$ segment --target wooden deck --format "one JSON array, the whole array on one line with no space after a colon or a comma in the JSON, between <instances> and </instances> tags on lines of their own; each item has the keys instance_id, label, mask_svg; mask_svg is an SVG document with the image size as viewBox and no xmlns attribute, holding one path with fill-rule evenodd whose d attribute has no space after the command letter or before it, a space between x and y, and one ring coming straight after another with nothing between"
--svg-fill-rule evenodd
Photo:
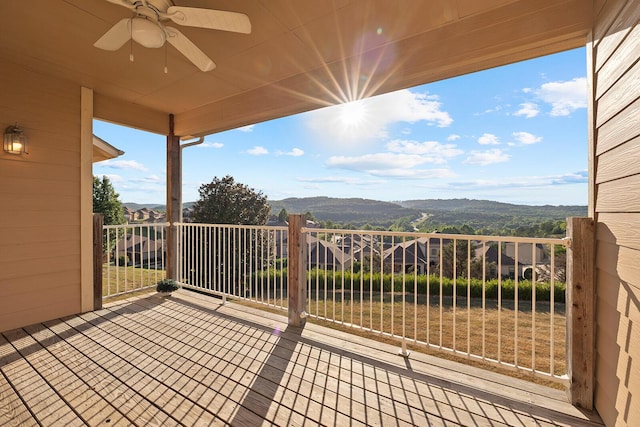
<instances>
[{"instance_id":1,"label":"wooden deck","mask_svg":"<svg viewBox=\"0 0 640 427\"><path fill-rule=\"evenodd\" d=\"M567 403L562 392L416 353L406 359L398 355L395 347L309 324L303 330L287 328L286 318L231 304L222 305L215 299L180 290L168 299L155 294L107 305L103 310L5 332L0 337L0 425L110 425L235 425L239 426L276 425L403 425L504 425L515 426L542 425L601 426L598 416L584 414Z\"/></svg>"}]
</instances>

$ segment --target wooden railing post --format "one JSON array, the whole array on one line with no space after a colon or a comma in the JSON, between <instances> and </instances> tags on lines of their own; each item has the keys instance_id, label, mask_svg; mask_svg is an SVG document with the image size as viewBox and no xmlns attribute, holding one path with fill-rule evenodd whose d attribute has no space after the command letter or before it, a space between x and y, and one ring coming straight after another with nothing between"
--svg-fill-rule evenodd
<instances>
[{"instance_id":1,"label":"wooden railing post","mask_svg":"<svg viewBox=\"0 0 640 427\"><path fill-rule=\"evenodd\" d=\"M104 257L103 244L103 226L104 218L103 214L98 214L94 213L93 216L93 310L100 310L102 307L103 272L103 261Z\"/></svg>"},{"instance_id":2,"label":"wooden railing post","mask_svg":"<svg viewBox=\"0 0 640 427\"><path fill-rule=\"evenodd\" d=\"M567 219L567 236L570 240L570 244L567 250L567 287L566 304L567 326L566 332L567 364L567 372L570 382L568 392L570 400L572 404L589 410L593 409L595 377L595 233L594 221L590 218L572 217Z\"/></svg>"},{"instance_id":3,"label":"wooden railing post","mask_svg":"<svg viewBox=\"0 0 640 427\"><path fill-rule=\"evenodd\" d=\"M174 135L174 120L173 115L170 115L170 132L167 138L167 173L166 184L167 220L168 224L167 229L166 266L166 274L167 278L179 281L178 272L178 235L175 223L181 222L182 218L182 193L181 184L182 180L180 138Z\"/></svg>"},{"instance_id":4,"label":"wooden railing post","mask_svg":"<svg viewBox=\"0 0 640 427\"><path fill-rule=\"evenodd\" d=\"M307 296L306 283L306 240L305 235L302 231L302 227L306 224L305 216L297 214L289 214L288 237L288 325L298 327L304 326L306 319L306 300Z\"/></svg>"}]
</instances>

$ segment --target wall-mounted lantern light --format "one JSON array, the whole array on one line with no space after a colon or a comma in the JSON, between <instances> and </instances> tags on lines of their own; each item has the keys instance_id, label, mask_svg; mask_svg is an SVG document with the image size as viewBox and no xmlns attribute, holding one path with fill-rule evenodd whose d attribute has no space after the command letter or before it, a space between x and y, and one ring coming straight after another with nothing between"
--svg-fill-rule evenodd
<instances>
[{"instance_id":1,"label":"wall-mounted lantern light","mask_svg":"<svg viewBox=\"0 0 640 427\"><path fill-rule=\"evenodd\" d=\"M19 155L24 153L28 155L27 142L27 138L24 134L22 130L17 125L13 126L10 126L6 128L4 135L4 144L3 148L6 153Z\"/></svg>"}]
</instances>

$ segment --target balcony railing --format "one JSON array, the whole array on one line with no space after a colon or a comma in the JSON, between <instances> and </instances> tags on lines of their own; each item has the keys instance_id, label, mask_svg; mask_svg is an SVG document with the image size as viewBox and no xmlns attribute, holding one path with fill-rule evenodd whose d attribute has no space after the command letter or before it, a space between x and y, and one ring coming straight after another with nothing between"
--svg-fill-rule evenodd
<instances>
[{"instance_id":1,"label":"balcony railing","mask_svg":"<svg viewBox=\"0 0 640 427\"><path fill-rule=\"evenodd\" d=\"M300 268L306 285L305 310L303 315L399 339L402 353L407 354L407 344L442 350L461 356L531 373L555 381L566 382L565 353L565 245L568 240L465 235L379 232L309 228L300 228L301 251L291 251L288 227L267 227L199 224L178 224L178 275L184 287L221 296L249 301L283 309L289 307L289 269Z\"/></svg>"},{"instance_id":2,"label":"balcony railing","mask_svg":"<svg viewBox=\"0 0 640 427\"><path fill-rule=\"evenodd\" d=\"M190 223L178 225L178 277L183 286L219 296L247 300L282 309L287 308L286 256L288 227L270 227L198 224Z\"/></svg>"},{"instance_id":3,"label":"balcony railing","mask_svg":"<svg viewBox=\"0 0 640 427\"><path fill-rule=\"evenodd\" d=\"M126 225L108 225L103 227L102 244L102 294L104 298L126 294L155 286L158 281L166 277L166 232L167 224L130 224Z\"/></svg>"}]
</instances>

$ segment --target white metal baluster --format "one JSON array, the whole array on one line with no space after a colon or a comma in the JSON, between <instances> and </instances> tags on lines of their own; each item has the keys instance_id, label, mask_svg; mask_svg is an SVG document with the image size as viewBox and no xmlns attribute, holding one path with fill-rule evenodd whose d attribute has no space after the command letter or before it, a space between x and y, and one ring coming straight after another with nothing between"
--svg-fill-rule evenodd
<instances>
[{"instance_id":1,"label":"white metal baluster","mask_svg":"<svg viewBox=\"0 0 640 427\"><path fill-rule=\"evenodd\" d=\"M223 304L226 304L226 300L228 295L227 288L228 290L227 280L228 282L228 275L227 271L228 267L229 252L228 243L228 226L219 226L219 231L222 238L220 244L220 251L218 257L219 261L220 279L220 286L223 297Z\"/></svg>"},{"instance_id":2,"label":"white metal baluster","mask_svg":"<svg viewBox=\"0 0 640 427\"><path fill-rule=\"evenodd\" d=\"M453 284L452 295L453 299L452 304L452 315L453 313L452 328L453 332L452 337L452 348L455 352L456 348L456 309L457 287L457 237L453 242Z\"/></svg>"},{"instance_id":3,"label":"white metal baluster","mask_svg":"<svg viewBox=\"0 0 640 427\"><path fill-rule=\"evenodd\" d=\"M406 279L406 236L403 236L403 248L402 271L402 345L401 354L404 356L408 356L406 348L406 290L406 285L405 287ZM414 266L415 269L415 263Z\"/></svg>"},{"instance_id":4,"label":"white metal baluster","mask_svg":"<svg viewBox=\"0 0 640 427\"><path fill-rule=\"evenodd\" d=\"M502 294L501 290L502 284L502 242L498 240L498 288L497 292L498 302L498 335L497 339L498 345L498 352L497 359L500 363L502 359L501 354L502 339L501 338L501 328L502 300L501 301Z\"/></svg>"},{"instance_id":5,"label":"white metal baluster","mask_svg":"<svg viewBox=\"0 0 640 427\"><path fill-rule=\"evenodd\" d=\"M418 273L419 269L418 262L418 253L420 249L420 243L418 238L416 238L416 244L414 252L414 289L413 293L414 307L414 318L413 331L414 343L417 343L418 337L418 325L417 321L418 317ZM428 256L429 255L425 254L425 259L428 264Z\"/></svg>"},{"instance_id":6,"label":"white metal baluster","mask_svg":"<svg viewBox=\"0 0 640 427\"><path fill-rule=\"evenodd\" d=\"M535 373L536 367L535 359L536 355L536 247L535 243L532 243L532 295L531 299L532 303L531 307L532 313L532 355L531 368Z\"/></svg>"},{"instance_id":7,"label":"white metal baluster","mask_svg":"<svg viewBox=\"0 0 640 427\"><path fill-rule=\"evenodd\" d=\"M486 329L485 324L485 319L486 297L486 241L483 241L483 251L482 249L483 257L482 292L482 351L481 356L484 360L485 356L485 333Z\"/></svg>"},{"instance_id":8,"label":"white metal baluster","mask_svg":"<svg viewBox=\"0 0 640 427\"><path fill-rule=\"evenodd\" d=\"M364 320L363 316L364 304L364 288L364 254L365 236L361 234L360 237L360 245L359 243L360 249L360 329L364 328ZM355 246L352 250L352 258L355 259L354 255L355 253Z\"/></svg>"},{"instance_id":9,"label":"white metal baluster","mask_svg":"<svg viewBox=\"0 0 640 427\"><path fill-rule=\"evenodd\" d=\"M351 257L350 274L350 320L349 324L353 325L353 320L354 298L354 285L353 281L354 269L354 259L353 255L354 245L354 234L352 233L350 234L351 240L351 248L350 253ZM344 249L344 239L343 242L343 247L342 256L344 257L345 254Z\"/></svg>"},{"instance_id":10,"label":"white metal baluster","mask_svg":"<svg viewBox=\"0 0 640 427\"><path fill-rule=\"evenodd\" d=\"M391 318L390 325L390 333L392 336L394 332L394 328L395 302L395 236L391 234L391 245L392 253L391 251L392 256L391 263L391 301L390 312L391 310L390 317Z\"/></svg>"},{"instance_id":11,"label":"white metal baluster","mask_svg":"<svg viewBox=\"0 0 640 427\"><path fill-rule=\"evenodd\" d=\"M468 248L468 259L467 288L467 327L467 355L471 355L471 243L469 243Z\"/></svg>"},{"instance_id":12,"label":"white metal baluster","mask_svg":"<svg viewBox=\"0 0 640 427\"><path fill-rule=\"evenodd\" d=\"M514 243L514 255L516 268L515 269L514 299L514 365L518 368L518 343L519 339L518 334L518 326L519 294L519 280L520 272L518 268L519 262L519 242Z\"/></svg>"},{"instance_id":13,"label":"white metal baluster","mask_svg":"<svg viewBox=\"0 0 640 427\"><path fill-rule=\"evenodd\" d=\"M380 301L380 326L379 331L382 332L383 330L383 323L384 301L384 259L383 261L384 255L384 237L385 236L381 235L380 244Z\"/></svg>"},{"instance_id":14,"label":"white metal baluster","mask_svg":"<svg viewBox=\"0 0 640 427\"><path fill-rule=\"evenodd\" d=\"M106 246L107 252L106 275L106 282L107 290L106 295L109 296L111 295L111 254L110 247L111 249L110 238L110 229L106 228L108 229L103 229L106 231L105 236ZM103 285L103 296L104 294L104 283Z\"/></svg>"},{"instance_id":15,"label":"white metal baluster","mask_svg":"<svg viewBox=\"0 0 640 427\"><path fill-rule=\"evenodd\" d=\"M555 346L555 329L554 325L555 317L555 244L550 244L551 269L550 274L550 372L551 376L555 376L555 356L554 348Z\"/></svg>"},{"instance_id":16,"label":"white metal baluster","mask_svg":"<svg viewBox=\"0 0 640 427\"><path fill-rule=\"evenodd\" d=\"M207 250L206 254L207 274L207 278L208 288L211 292L215 291L213 282L214 281L212 268L215 268L213 264L214 249L215 235L214 227L208 224L207 229Z\"/></svg>"},{"instance_id":17,"label":"white metal baluster","mask_svg":"<svg viewBox=\"0 0 640 427\"><path fill-rule=\"evenodd\" d=\"M369 326L372 331L373 329L373 270L373 255L374 243L373 234L371 234L371 238L369 246L369 253L370 251L369 262L370 265L369 272Z\"/></svg>"},{"instance_id":18,"label":"white metal baluster","mask_svg":"<svg viewBox=\"0 0 640 427\"><path fill-rule=\"evenodd\" d=\"M431 343L430 338L430 292L431 270L431 238L430 235L427 239L426 247L428 255L427 262L427 273L426 296L426 332L425 341L429 344Z\"/></svg>"},{"instance_id":19,"label":"white metal baluster","mask_svg":"<svg viewBox=\"0 0 640 427\"><path fill-rule=\"evenodd\" d=\"M440 272L439 283L439 343L439 347L442 348L443 342L443 328L442 324L443 316L443 241L441 238L440 245L440 269L439 274Z\"/></svg>"}]
</instances>

